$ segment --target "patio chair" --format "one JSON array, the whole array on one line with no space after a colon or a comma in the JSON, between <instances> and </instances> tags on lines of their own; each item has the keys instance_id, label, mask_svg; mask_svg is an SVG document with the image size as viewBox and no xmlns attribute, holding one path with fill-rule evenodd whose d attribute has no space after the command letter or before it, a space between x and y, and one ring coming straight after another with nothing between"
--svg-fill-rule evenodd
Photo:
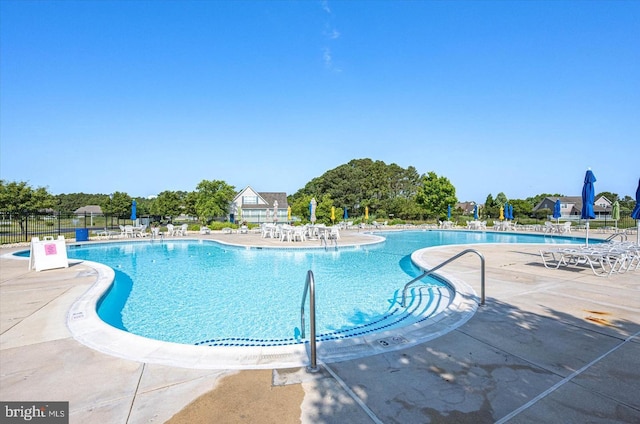
<instances>
[{"instance_id":1,"label":"patio chair","mask_svg":"<svg viewBox=\"0 0 640 424\"><path fill-rule=\"evenodd\" d=\"M306 234L308 230L309 229L305 226L296 226L298 227L293 227L292 234L292 241L300 241L302 242L306 240Z\"/></svg>"},{"instance_id":2,"label":"patio chair","mask_svg":"<svg viewBox=\"0 0 640 424\"><path fill-rule=\"evenodd\" d=\"M134 228L135 232L135 235L138 237L143 238L148 236L147 229L148 225L144 224L137 229Z\"/></svg>"},{"instance_id":3,"label":"patio chair","mask_svg":"<svg viewBox=\"0 0 640 424\"><path fill-rule=\"evenodd\" d=\"M125 225L124 228L124 237L127 238L133 238L135 237L133 225Z\"/></svg>"}]
</instances>

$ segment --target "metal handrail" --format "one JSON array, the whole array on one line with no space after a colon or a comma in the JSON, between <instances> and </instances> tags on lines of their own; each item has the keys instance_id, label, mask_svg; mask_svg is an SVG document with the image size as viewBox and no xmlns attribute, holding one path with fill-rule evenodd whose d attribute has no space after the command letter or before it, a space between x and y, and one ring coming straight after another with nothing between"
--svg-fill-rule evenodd
<instances>
[{"instance_id":1,"label":"metal handrail","mask_svg":"<svg viewBox=\"0 0 640 424\"><path fill-rule=\"evenodd\" d=\"M313 273L310 269L307 273L301 306L301 337L305 339L305 303L308 291L309 292L310 324L310 341L311 363L307 370L311 372L316 372L320 370L317 365L316 346L316 336L315 303L315 281Z\"/></svg>"},{"instance_id":2,"label":"metal handrail","mask_svg":"<svg viewBox=\"0 0 640 424\"><path fill-rule=\"evenodd\" d=\"M329 233L328 235L326 230L320 236L321 243L325 248L325 250L327 250L329 246L329 242L332 241L332 243L335 247L336 251L338 249L338 245L337 238L333 238Z\"/></svg>"},{"instance_id":3,"label":"metal handrail","mask_svg":"<svg viewBox=\"0 0 640 424\"><path fill-rule=\"evenodd\" d=\"M483 255L478 251L474 249L467 249L448 259L437 266L429 270L424 271L421 275L415 278L406 284L403 290L402 301L401 306L406 308L406 293L409 287L410 286L417 281L433 273L444 266L464 255L468 253L473 253L479 256L481 260L481 300L480 305L485 305L485 259Z\"/></svg>"},{"instance_id":4,"label":"metal handrail","mask_svg":"<svg viewBox=\"0 0 640 424\"><path fill-rule=\"evenodd\" d=\"M607 242L611 241L617 237L619 236L621 240L621 242L627 241L627 236L626 232L617 232L607 237L605 241Z\"/></svg>"}]
</instances>

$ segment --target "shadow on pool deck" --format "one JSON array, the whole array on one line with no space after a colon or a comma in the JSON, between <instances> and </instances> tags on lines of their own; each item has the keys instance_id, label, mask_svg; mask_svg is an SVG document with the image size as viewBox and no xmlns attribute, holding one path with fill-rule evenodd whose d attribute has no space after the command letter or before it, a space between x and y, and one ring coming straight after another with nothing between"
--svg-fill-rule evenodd
<instances>
[{"instance_id":1,"label":"shadow on pool deck","mask_svg":"<svg viewBox=\"0 0 640 424\"><path fill-rule=\"evenodd\" d=\"M26 261L0 258L0 400L5 401L70 401L70 422L132 423L164 422L183 409L172 422L229 422L382 423L589 422L640 422L640 274L636 271L604 278L594 276L589 269L572 272L540 268L536 245L475 245L487 261L487 302L466 324L434 340L403 350L330 364L314 375L298 369L273 370L271 379L264 379L264 370L246 371L185 369L119 359L90 349L72 339L65 323L70 304L95 282L96 271L82 263L67 268L38 272L28 271ZM478 258L469 255L442 269L447 276L462 279L479 291L480 282ZM419 259L433 266L470 246L445 246L424 251ZM224 235L235 241L244 235Z\"/></svg>"}]
</instances>

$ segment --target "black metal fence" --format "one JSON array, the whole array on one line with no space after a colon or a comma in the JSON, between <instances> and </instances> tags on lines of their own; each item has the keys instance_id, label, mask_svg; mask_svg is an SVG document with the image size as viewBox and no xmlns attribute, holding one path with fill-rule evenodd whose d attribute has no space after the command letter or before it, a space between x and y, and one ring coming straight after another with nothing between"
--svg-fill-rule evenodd
<instances>
[{"instance_id":1,"label":"black metal fence","mask_svg":"<svg viewBox=\"0 0 640 424\"><path fill-rule=\"evenodd\" d=\"M66 238L76 238L76 230L98 231L103 230L118 230L120 225L132 224L132 220L110 215L85 213L79 214L68 212L30 212L16 213L0 212L0 244L30 242L32 237L40 237L51 236L56 237L62 234Z\"/></svg>"},{"instance_id":2,"label":"black metal fence","mask_svg":"<svg viewBox=\"0 0 640 424\"><path fill-rule=\"evenodd\" d=\"M38 212L10 213L0 211L0 244L21 243L30 242L32 237L40 237L51 236L56 237L62 234L66 238L76 238L76 230L88 230L89 235L96 231L107 230L118 231L120 225L134 224L131 219L106 214L92 214L88 213L78 214L71 212ZM631 218L629 212L621 212L621 219L615 222L609 218L602 218L590 221L590 227L594 229L605 228L611 229L616 226L620 229L635 228L637 224L635 220ZM572 220L575 225L584 224L582 220ZM151 221L158 221L156 217ZM144 219L148 217L140 217Z\"/></svg>"}]
</instances>

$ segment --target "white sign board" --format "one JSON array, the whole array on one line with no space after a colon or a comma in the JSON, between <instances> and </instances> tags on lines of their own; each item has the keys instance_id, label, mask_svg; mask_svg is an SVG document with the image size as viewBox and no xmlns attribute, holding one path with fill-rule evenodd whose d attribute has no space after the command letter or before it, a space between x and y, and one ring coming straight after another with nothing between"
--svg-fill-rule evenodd
<instances>
[{"instance_id":1,"label":"white sign board","mask_svg":"<svg viewBox=\"0 0 640 424\"><path fill-rule=\"evenodd\" d=\"M53 237L45 237L42 241L37 237L32 237L31 244L29 266L30 270L34 269L38 271L57 268L68 268L68 262L66 246L64 236L59 236L57 240L54 240Z\"/></svg>"}]
</instances>

